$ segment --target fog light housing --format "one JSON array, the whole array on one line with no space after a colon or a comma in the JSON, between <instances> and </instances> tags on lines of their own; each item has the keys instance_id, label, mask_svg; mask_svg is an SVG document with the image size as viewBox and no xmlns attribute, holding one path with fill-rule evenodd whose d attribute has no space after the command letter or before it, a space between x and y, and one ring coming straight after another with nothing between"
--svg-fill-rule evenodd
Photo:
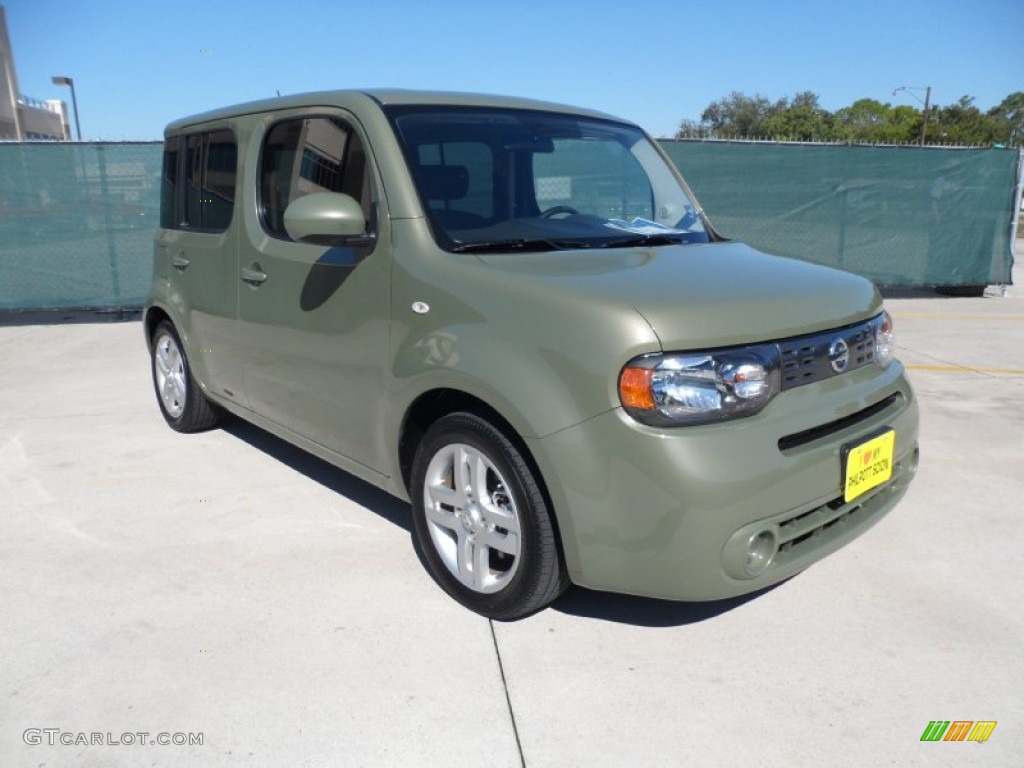
<instances>
[{"instance_id":1,"label":"fog light housing","mask_svg":"<svg viewBox=\"0 0 1024 768\"><path fill-rule=\"evenodd\" d=\"M779 550L781 534L777 525L762 520L750 523L735 531L724 544L722 555L722 567L727 576L738 581L746 581L763 576L774 562Z\"/></svg>"},{"instance_id":2,"label":"fog light housing","mask_svg":"<svg viewBox=\"0 0 1024 768\"><path fill-rule=\"evenodd\" d=\"M754 578L764 573L771 564L778 549L777 538L772 530L763 530L749 538L744 564L744 570L749 577Z\"/></svg>"}]
</instances>

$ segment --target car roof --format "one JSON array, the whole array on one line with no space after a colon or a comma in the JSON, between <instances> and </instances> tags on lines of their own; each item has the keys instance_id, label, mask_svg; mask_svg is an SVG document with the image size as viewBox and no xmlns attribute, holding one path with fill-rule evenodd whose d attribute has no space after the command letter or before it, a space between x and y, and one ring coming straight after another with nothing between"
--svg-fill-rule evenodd
<instances>
[{"instance_id":1,"label":"car roof","mask_svg":"<svg viewBox=\"0 0 1024 768\"><path fill-rule=\"evenodd\" d=\"M350 109L359 105L367 106L370 101L382 106L461 106L507 108L564 113L628 123L622 119L599 111L532 99L475 93L394 89L366 89L362 90L341 90L309 92L249 102L221 108L178 119L168 124L165 132L171 134L195 125L250 114L263 113L296 108L322 106L335 106Z\"/></svg>"}]
</instances>

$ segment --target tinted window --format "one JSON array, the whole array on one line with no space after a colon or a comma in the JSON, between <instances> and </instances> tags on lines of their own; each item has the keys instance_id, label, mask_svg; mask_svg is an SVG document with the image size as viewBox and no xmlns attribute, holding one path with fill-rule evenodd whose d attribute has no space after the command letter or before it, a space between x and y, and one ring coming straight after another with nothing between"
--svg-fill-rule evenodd
<instances>
[{"instance_id":1,"label":"tinted window","mask_svg":"<svg viewBox=\"0 0 1024 768\"><path fill-rule=\"evenodd\" d=\"M554 139L552 152L535 154L533 158L533 171L536 201L541 209L549 210L557 206L568 206L579 211L585 211L611 219L654 218L652 190L644 169L628 149L612 139L592 139L583 141L574 139Z\"/></svg>"},{"instance_id":2,"label":"tinted window","mask_svg":"<svg viewBox=\"0 0 1024 768\"><path fill-rule=\"evenodd\" d=\"M287 120L274 125L266 136L261 154L259 187L261 212L265 229L276 238L289 239L284 227L284 212L289 203L308 194L318 192L337 192L350 195L362 204L368 230L371 225L371 195L364 148L358 134L338 118L315 117Z\"/></svg>"},{"instance_id":3,"label":"tinted window","mask_svg":"<svg viewBox=\"0 0 1024 768\"><path fill-rule=\"evenodd\" d=\"M185 143L185 210L182 219L182 227L210 231L224 231L230 224L234 205L237 168L237 145L233 134L228 130L189 135Z\"/></svg>"},{"instance_id":4,"label":"tinted window","mask_svg":"<svg viewBox=\"0 0 1024 768\"><path fill-rule=\"evenodd\" d=\"M202 188L204 201L203 214L203 229L225 230L230 224L234 205L236 180L237 148L234 136L230 131L225 130L207 134L204 138L206 145L206 155L204 181Z\"/></svg>"},{"instance_id":5,"label":"tinted window","mask_svg":"<svg viewBox=\"0 0 1024 768\"><path fill-rule=\"evenodd\" d=\"M566 113L498 108L398 106L387 108L436 240L441 247L463 251L551 250L617 246L649 239L653 244L707 242L709 238L696 209L674 171L643 131L629 124Z\"/></svg>"},{"instance_id":6,"label":"tinted window","mask_svg":"<svg viewBox=\"0 0 1024 768\"><path fill-rule=\"evenodd\" d=\"M445 190L445 185L427 182L423 187L429 208L435 211L443 211L449 220L462 213L470 215L464 218L476 217L481 224L494 217L494 155L490 146L486 143L474 141L453 141L451 142L422 144L418 146L418 168L423 170L422 176L451 176L450 172L434 170L439 168L457 169L460 174L464 171L466 179L465 189L458 188L456 196Z\"/></svg>"},{"instance_id":7,"label":"tinted window","mask_svg":"<svg viewBox=\"0 0 1024 768\"><path fill-rule=\"evenodd\" d=\"M177 137L166 139L164 148L161 181L161 193L160 224L161 228L175 228L178 224L176 217L178 161L179 154Z\"/></svg>"},{"instance_id":8,"label":"tinted window","mask_svg":"<svg viewBox=\"0 0 1024 768\"><path fill-rule=\"evenodd\" d=\"M201 133L187 137L186 142L186 171L185 214L181 222L186 226L193 228L202 228L202 173L203 169L202 156L203 143Z\"/></svg>"}]
</instances>

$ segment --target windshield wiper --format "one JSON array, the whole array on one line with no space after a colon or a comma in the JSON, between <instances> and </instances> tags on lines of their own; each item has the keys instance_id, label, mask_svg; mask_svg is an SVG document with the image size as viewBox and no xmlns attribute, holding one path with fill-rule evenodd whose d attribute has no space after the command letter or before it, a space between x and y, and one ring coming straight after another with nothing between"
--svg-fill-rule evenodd
<instances>
[{"instance_id":1,"label":"windshield wiper","mask_svg":"<svg viewBox=\"0 0 1024 768\"><path fill-rule=\"evenodd\" d=\"M633 247L649 245L662 245L679 244L685 242L685 233L667 233L663 234L637 235L615 239L601 243L601 248Z\"/></svg>"},{"instance_id":2,"label":"windshield wiper","mask_svg":"<svg viewBox=\"0 0 1024 768\"><path fill-rule=\"evenodd\" d=\"M458 243L451 250L455 252L486 253L513 251L548 251L590 247L588 243L578 241L545 239L541 238L521 238L515 239L477 242L473 243Z\"/></svg>"}]
</instances>

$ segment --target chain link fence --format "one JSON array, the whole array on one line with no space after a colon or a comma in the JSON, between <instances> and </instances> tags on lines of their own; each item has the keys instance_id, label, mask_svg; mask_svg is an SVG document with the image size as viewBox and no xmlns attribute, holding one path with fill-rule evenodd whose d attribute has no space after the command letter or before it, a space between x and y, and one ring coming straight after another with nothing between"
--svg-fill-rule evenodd
<instances>
[{"instance_id":1,"label":"chain link fence","mask_svg":"<svg viewBox=\"0 0 1024 768\"><path fill-rule=\"evenodd\" d=\"M769 252L848 269L887 285L908 286L1010 284L1012 231L1020 201L1020 156L1016 150L968 150L682 141L661 142L684 173L719 231ZM132 310L140 307L148 290L152 265L152 241L159 219L160 143L0 143L0 311L52 309ZM565 180L550 177L540 195L549 203L564 195Z\"/></svg>"},{"instance_id":2,"label":"chain link fence","mask_svg":"<svg viewBox=\"0 0 1024 768\"><path fill-rule=\"evenodd\" d=\"M151 275L153 238L159 219L159 183L162 147L160 142L139 143L78 143L0 144L0 310L23 309L118 309L139 307L148 291Z\"/></svg>"},{"instance_id":3,"label":"chain link fence","mask_svg":"<svg viewBox=\"0 0 1024 768\"><path fill-rule=\"evenodd\" d=\"M1022 154L1016 149L970 149L667 140L660 142L684 175L721 234L748 243L764 251L845 269L889 286L979 286L1010 283Z\"/></svg>"}]
</instances>

